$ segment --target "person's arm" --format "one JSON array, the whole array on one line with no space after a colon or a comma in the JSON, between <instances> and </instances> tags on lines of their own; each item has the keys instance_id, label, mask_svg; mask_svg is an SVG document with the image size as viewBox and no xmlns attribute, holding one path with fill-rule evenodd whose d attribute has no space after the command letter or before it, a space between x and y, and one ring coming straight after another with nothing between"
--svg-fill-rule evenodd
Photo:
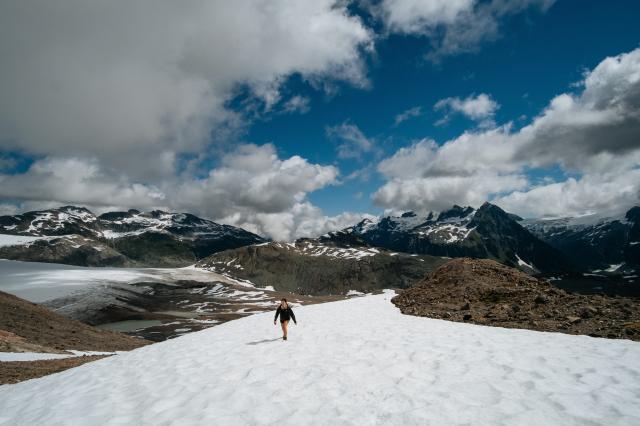
<instances>
[{"instance_id":1,"label":"person's arm","mask_svg":"<svg viewBox=\"0 0 640 426\"><path fill-rule=\"evenodd\" d=\"M274 319L274 324L276 323L277 319L280 314L281 310L280 306L279 306L276 311Z\"/></svg>"},{"instance_id":2,"label":"person's arm","mask_svg":"<svg viewBox=\"0 0 640 426\"><path fill-rule=\"evenodd\" d=\"M289 309L290 315L293 320L296 325L297 323L297 321L293 311L289 306Z\"/></svg>"}]
</instances>

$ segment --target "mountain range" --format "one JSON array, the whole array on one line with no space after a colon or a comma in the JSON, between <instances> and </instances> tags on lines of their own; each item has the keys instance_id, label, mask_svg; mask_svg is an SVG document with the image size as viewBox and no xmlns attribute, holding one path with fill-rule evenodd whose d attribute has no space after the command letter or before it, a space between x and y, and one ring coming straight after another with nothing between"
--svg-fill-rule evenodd
<instances>
[{"instance_id":1,"label":"mountain range","mask_svg":"<svg viewBox=\"0 0 640 426\"><path fill-rule=\"evenodd\" d=\"M123 212L110 212L97 216L86 208L70 206L55 209L28 212L24 214L0 217L0 233L4 234L0 240L0 258L33 261L62 263L85 266L185 266L218 251L264 242L264 238L240 228L220 224L185 213L169 213L157 210L147 213L134 210Z\"/></svg>"},{"instance_id":2,"label":"mountain range","mask_svg":"<svg viewBox=\"0 0 640 426\"><path fill-rule=\"evenodd\" d=\"M376 221L365 219L356 225L337 232L333 232L320 237L324 241L332 241L338 244L359 243L409 253L426 254L434 256L457 257L488 258L531 272L560 272L570 270L571 264L565 255L531 233L518 222L519 217L505 212L498 207L489 203L485 203L479 208L455 206L438 214L430 213L424 217L412 212L407 212L399 216L387 216Z\"/></svg>"},{"instance_id":3,"label":"mountain range","mask_svg":"<svg viewBox=\"0 0 640 426\"><path fill-rule=\"evenodd\" d=\"M520 220L521 225L539 238L560 251L581 271L632 274L640 265L640 207L633 207L623 215L611 217L603 217L596 215L551 219Z\"/></svg>"},{"instance_id":4,"label":"mountain range","mask_svg":"<svg viewBox=\"0 0 640 426\"><path fill-rule=\"evenodd\" d=\"M605 218L592 217L526 220L509 213L489 202L478 208L454 206L450 210L422 215L412 212L370 220L365 219L355 225L314 238L303 238L290 243L274 242L240 228L220 224L185 213L170 213L157 210L145 213L134 210L107 213L97 216L85 208L69 206L54 209L0 217L0 258L73 264L87 266L184 266L192 264L259 286L272 286L278 290L314 294L343 293L349 290L365 291L387 287L406 287L452 257L489 258L531 274L556 275L617 275L633 279L640 263L640 207L631 208L624 216Z\"/></svg>"}]
</instances>

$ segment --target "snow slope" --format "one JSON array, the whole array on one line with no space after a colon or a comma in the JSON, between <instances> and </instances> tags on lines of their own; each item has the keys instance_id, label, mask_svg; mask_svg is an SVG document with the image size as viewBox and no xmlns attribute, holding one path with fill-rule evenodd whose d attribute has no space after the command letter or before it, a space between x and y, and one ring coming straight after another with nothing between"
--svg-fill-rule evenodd
<instances>
[{"instance_id":1,"label":"snow slope","mask_svg":"<svg viewBox=\"0 0 640 426\"><path fill-rule=\"evenodd\" d=\"M51 238L49 237L20 236L5 234L0 234L0 247L21 245L28 244L38 240Z\"/></svg>"},{"instance_id":2,"label":"snow slope","mask_svg":"<svg viewBox=\"0 0 640 426\"><path fill-rule=\"evenodd\" d=\"M640 424L640 345L629 341L596 339L588 337L484 327L401 315L390 302L391 293L296 309L300 325L291 327L289 342L278 340L278 326L273 325L271 314L259 314L115 356L42 378L0 387L0 424L22 425L61 424L86 425L114 425L271 424L510 424L525 425Z\"/></svg>"},{"instance_id":3,"label":"snow slope","mask_svg":"<svg viewBox=\"0 0 640 426\"><path fill-rule=\"evenodd\" d=\"M232 283L229 279L216 273L192 267L174 268L126 268L86 267L35 262L26 262L0 259L0 291L4 291L33 302L40 303L54 298L67 296L78 290L94 285L100 285L116 283L133 283L148 280L171 283L177 280L188 280L205 282L220 281Z\"/></svg>"}]
</instances>

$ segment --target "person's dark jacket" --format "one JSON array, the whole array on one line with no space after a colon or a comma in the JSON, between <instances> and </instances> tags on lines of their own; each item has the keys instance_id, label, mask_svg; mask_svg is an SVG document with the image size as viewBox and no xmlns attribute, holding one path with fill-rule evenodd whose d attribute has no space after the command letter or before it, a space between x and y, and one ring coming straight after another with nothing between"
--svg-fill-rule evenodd
<instances>
[{"instance_id":1,"label":"person's dark jacket","mask_svg":"<svg viewBox=\"0 0 640 426\"><path fill-rule=\"evenodd\" d=\"M297 322L293 311L289 305L286 306L288 307L284 309L283 310L281 306L278 306L278 307L275 314L274 321L276 321L278 317L279 316L280 316L280 320L281 322L288 321L291 319L297 324Z\"/></svg>"}]
</instances>

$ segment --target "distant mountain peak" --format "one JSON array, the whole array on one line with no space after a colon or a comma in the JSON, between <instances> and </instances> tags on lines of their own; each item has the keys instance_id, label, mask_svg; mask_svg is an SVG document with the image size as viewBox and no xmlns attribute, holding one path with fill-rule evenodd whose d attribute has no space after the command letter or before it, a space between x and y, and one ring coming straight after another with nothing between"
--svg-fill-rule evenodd
<instances>
[{"instance_id":1,"label":"distant mountain peak","mask_svg":"<svg viewBox=\"0 0 640 426\"><path fill-rule=\"evenodd\" d=\"M0 216L0 233L23 237L24 243L0 247L0 257L9 259L68 263L86 266L90 265L149 266L185 266L218 251L264 242L266 239L243 229L228 225L224 225L186 213L172 213L156 210L145 214L135 210L107 212L97 217L85 207L63 206L55 209L28 212L18 215Z\"/></svg>"}]
</instances>

